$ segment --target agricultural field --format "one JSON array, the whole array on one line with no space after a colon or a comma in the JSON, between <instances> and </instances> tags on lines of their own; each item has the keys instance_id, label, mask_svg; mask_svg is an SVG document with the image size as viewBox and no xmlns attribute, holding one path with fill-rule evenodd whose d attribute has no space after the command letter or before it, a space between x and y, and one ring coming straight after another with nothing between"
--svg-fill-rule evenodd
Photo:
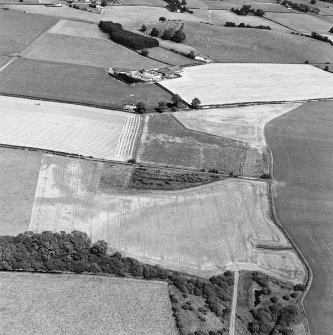
<instances>
[{"instance_id":1,"label":"agricultural field","mask_svg":"<svg viewBox=\"0 0 333 335\"><path fill-rule=\"evenodd\" d=\"M12 58L5 56L0 56L0 70L1 72L1 68L12 59Z\"/></svg>"},{"instance_id":2,"label":"agricultural field","mask_svg":"<svg viewBox=\"0 0 333 335\"><path fill-rule=\"evenodd\" d=\"M279 104L250 106L202 110L198 111L181 111L173 114L186 128L203 132L223 137L230 138L248 143L252 147L261 150L266 146L264 132L265 125L271 120L302 105L298 103L291 103L287 104Z\"/></svg>"},{"instance_id":3,"label":"agricultural field","mask_svg":"<svg viewBox=\"0 0 333 335\"><path fill-rule=\"evenodd\" d=\"M226 173L232 172L236 175L241 174L243 162L245 158L247 147L244 143L230 139L222 138L186 129L171 115L151 115L146 117L141 141L136 159L139 162L163 166L194 169L197 170L205 169L207 171L214 169Z\"/></svg>"},{"instance_id":4,"label":"agricultural field","mask_svg":"<svg viewBox=\"0 0 333 335\"><path fill-rule=\"evenodd\" d=\"M82 65L95 66L106 68L112 67L125 68L136 70L147 68L165 67L164 64L142 56L135 52L116 43L103 39L89 38L65 35L66 34L45 34L31 45L25 53L23 57L31 59L74 64Z\"/></svg>"},{"instance_id":5,"label":"agricultural field","mask_svg":"<svg viewBox=\"0 0 333 335\"><path fill-rule=\"evenodd\" d=\"M127 104L136 104L140 101L144 101L147 108L155 108L161 100L166 101L170 101L170 95L162 89L154 85L138 84L134 86L130 86L108 75L105 69L94 67L71 64L39 61L19 58L13 62L1 72L0 87L0 93L34 97L74 103L85 104L113 108L122 108Z\"/></svg>"},{"instance_id":6,"label":"agricultural field","mask_svg":"<svg viewBox=\"0 0 333 335\"><path fill-rule=\"evenodd\" d=\"M244 16L240 16L229 11L223 10L195 10L194 15L201 18L203 22L207 22L207 23L219 26L224 26L226 22L233 22L237 25L241 23L248 24L252 26L260 26L258 25L270 26L272 30L274 30L286 32L290 32L290 30L284 27L279 24L272 22L262 17L250 15Z\"/></svg>"},{"instance_id":7,"label":"agricultural field","mask_svg":"<svg viewBox=\"0 0 333 335\"><path fill-rule=\"evenodd\" d=\"M304 303L312 334L325 335L330 335L332 331L333 297L333 258L332 254L333 246L332 230L333 202L332 192L333 186L332 179L333 163L333 142L332 131L333 121L332 114L333 102L318 102L316 103L308 103L268 123L265 130L266 140L272 152L274 160L273 173L277 181L274 201L278 218L307 260L313 272L313 279L310 289L305 298Z\"/></svg>"},{"instance_id":8,"label":"agricultural field","mask_svg":"<svg viewBox=\"0 0 333 335\"><path fill-rule=\"evenodd\" d=\"M311 63L326 62L333 59L333 50L331 45L310 38L305 36L299 36L277 31L273 31L256 29L246 29L222 27L192 22L185 22L184 31L186 35L185 43L191 46L195 49L207 55L218 62L226 63L230 62L251 63L303 63L307 60Z\"/></svg>"},{"instance_id":9,"label":"agricultural field","mask_svg":"<svg viewBox=\"0 0 333 335\"><path fill-rule=\"evenodd\" d=\"M125 191L115 190L111 192L93 191L92 183L100 173L96 167L96 162L87 162L44 154L39 177L29 230L39 232L46 230L59 231L67 231L78 230L86 232L94 241L104 239L112 250L118 250L141 261L160 265L164 267L202 275L207 277L241 263L251 269L257 269L291 282L303 282L305 271L301 263L283 235L270 219L267 192L267 184L264 182L230 179L187 190L163 192L155 191ZM271 256L266 259L261 253L264 247L270 250Z\"/></svg>"},{"instance_id":10,"label":"agricultural field","mask_svg":"<svg viewBox=\"0 0 333 335\"><path fill-rule=\"evenodd\" d=\"M36 152L29 152L4 148L0 148L0 215L1 219L0 228L0 235L15 235L27 231L28 229L38 178L42 155Z\"/></svg>"},{"instance_id":11,"label":"agricultural field","mask_svg":"<svg viewBox=\"0 0 333 335\"><path fill-rule=\"evenodd\" d=\"M56 23L58 19L50 17L38 15L27 14L19 12L0 9L0 20L1 24L0 45L0 56L7 56L19 53L24 49L37 37Z\"/></svg>"},{"instance_id":12,"label":"agricultural field","mask_svg":"<svg viewBox=\"0 0 333 335\"><path fill-rule=\"evenodd\" d=\"M182 66L190 64L192 65L199 64L199 62L197 61L171 51L160 47L156 47L154 48L150 48L149 51L149 57L152 58L157 61L177 66Z\"/></svg>"},{"instance_id":13,"label":"agricultural field","mask_svg":"<svg viewBox=\"0 0 333 335\"><path fill-rule=\"evenodd\" d=\"M327 33L332 26L331 24L322 20L316 16L307 14L296 14L288 13L290 14L278 13L266 13L264 16L276 22L284 25L299 32L311 34L311 32L323 33Z\"/></svg>"},{"instance_id":14,"label":"agricultural field","mask_svg":"<svg viewBox=\"0 0 333 335\"><path fill-rule=\"evenodd\" d=\"M0 97L0 143L9 145L30 147L63 152L104 159L124 161L133 158L136 139L141 123L141 116L117 111L93 109L77 106L65 105L47 102L37 102L33 100Z\"/></svg>"},{"instance_id":15,"label":"agricultural field","mask_svg":"<svg viewBox=\"0 0 333 335\"><path fill-rule=\"evenodd\" d=\"M150 334L163 335L176 335L177 333L172 313L167 283L96 276L62 274L60 275L0 272L0 286L2 294L0 305L2 312L0 327L3 333L10 335L23 334L44 334L52 332L54 334L105 334L106 330L111 334L146 335Z\"/></svg>"},{"instance_id":16,"label":"agricultural field","mask_svg":"<svg viewBox=\"0 0 333 335\"><path fill-rule=\"evenodd\" d=\"M121 3L125 6L146 6L157 7L161 7L165 8L167 3L162 0L121 0Z\"/></svg>"},{"instance_id":17,"label":"agricultural field","mask_svg":"<svg viewBox=\"0 0 333 335\"><path fill-rule=\"evenodd\" d=\"M294 101L307 99L332 98L333 94L331 87L333 86L333 77L331 73L323 71L310 65L300 64L247 64L235 63L231 64L210 64L197 67L193 67L183 68L182 77L161 82L160 84L175 94L179 94L187 103L191 103L192 99L196 97L200 99L202 105L210 105L227 104L251 102L261 102Z\"/></svg>"}]
</instances>

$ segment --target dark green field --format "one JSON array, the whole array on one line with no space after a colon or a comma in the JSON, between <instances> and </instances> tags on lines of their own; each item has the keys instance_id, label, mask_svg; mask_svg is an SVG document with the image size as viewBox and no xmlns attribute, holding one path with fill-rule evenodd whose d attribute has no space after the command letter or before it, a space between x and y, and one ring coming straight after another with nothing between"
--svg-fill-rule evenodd
<instances>
[{"instance_id":1,"label":"dark green field","mask_svg":"<svg viewBox=\"0 0 333 335\"><path fill-rule=\"evenodd\" d=\"M274 176L278 183L275 194L275 204L278 218L301 251L307 260L313 272L313 281L310 290L305 299L304 303L312 334L319 335L331 335L333 326L333 207L333 102L320 102L318 103L308 103L270 122L265 129L267 142L272 151L274 160Z\"/></svg>"},{"instance_id":2,"label":"dark green field","mask_svg":"<svg viewBox=\"0 0 333 335\"><path fill-rule=\"evenodd\" d=\"M0 56L6 56L15 53L19 53L29 45L35 38L55 24L59 20L56 18L33 14L29 14L8 10L4 10L0 9Z\"/></svg>"},{"instance_id":3,"label":"dark green field","mask_svg":"<svg viewBox=\"0 0 333 335\"><path fill-rule=\"evenodd\" d=\"M121 108L128 103L135 103L142 101L150 108L156 107L161 100L170 101L170 95L165 91L154 85L138 84L131 86L115 79L108 74L106 69L80 65L39 61L24 59L18 59L13 62L1 72L0 93L29 96L76 103L89 104L113 108Z\"/></svg>"}]
</instances>

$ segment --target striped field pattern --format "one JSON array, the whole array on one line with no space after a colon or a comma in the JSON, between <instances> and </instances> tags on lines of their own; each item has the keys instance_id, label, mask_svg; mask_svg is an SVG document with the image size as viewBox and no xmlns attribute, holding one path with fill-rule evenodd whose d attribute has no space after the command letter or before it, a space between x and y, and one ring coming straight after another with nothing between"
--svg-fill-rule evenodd
<instances>
[{"instance_id":1,"label":"striped field pattern","mask_svg":"<svg viewBox=\"0 0 333 335\"><path fill-rule=\"evenodd\" d=\"M105 240L110 247L142 261L161 265L165 267L208 276L234 266L241 266L251 270L260 270L293 282L302 281L305 273L302 264L283 235L272 222L269 215L266 182L261 182L232 179L185 190L164 192L160 191L115 191L102 192L95 189L98 183L101 167L96 163L48 155L44 155L41 167L29 229L36 232L47 230L56 232L78 230L86 232L94 241ZM269 249L269 257L262 253L264 246Z\"/></svg>"},{"instance_id":2,"label":"striped field pattern","mask_svg":"<svg viewBox=\"0 0 333 335\"><path fill-rule=\"evenodd\" d=\"M140 124L141 116L115 111L107 111L78 106L68 107L70 105L54 104L44 102L36 103L22 99L18 99L13 102L13 98L0 97L0 144L30 147L57 151L103 159L124 161L132 158L137 135Z\"/></svg>"}]
</instances>

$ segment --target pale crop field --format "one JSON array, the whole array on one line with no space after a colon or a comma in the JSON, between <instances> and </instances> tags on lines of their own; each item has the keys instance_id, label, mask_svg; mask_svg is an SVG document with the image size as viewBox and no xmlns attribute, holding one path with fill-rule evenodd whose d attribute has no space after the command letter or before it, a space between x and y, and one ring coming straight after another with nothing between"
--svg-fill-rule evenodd
<instances>
[{"instance_id":1,"label":"pale crop field","mask_svg":"<svg viewBox=\"0 0 333 335\"><path fill-rule=\"evenodd\" d=\"M29 230L40 232L45 230L58 231L67 231L78 230L87 232L93 241L104 239L112 250L118 250L141 261L161 265L168 268L199 274L207 277L220 271L235 266L245 267L251 270L258 269L291 282L303 281L305 273L302 264L293 252L284 236L270 220L267 193L267 184L263 182L232 179L186 190L165 192L153 191L111 191L105 193L100 190L94 191L93 181L99 178L101 166L95 164L67 158L45 155L42 161ZM270 257L261 257L262 248L268 248ZM280 247L284 250L273 250Z\"/></svg>"},{"instance_id":2,"label":"pale crop field","mask_svg":"<svg viewBox=\"0 0 333 335\"><path fill-rule=\"evenodd\" d=\"M300 103L291 103L287 104L273 104L227 108L200 110L175 112L174 116L187 128L208 133L219 136L230 138L248 143L251 147L258 148L260 151L265 145L264 127L267 122L300 106Z\"/></svg>"},{"instance_id":3,"label":"pale crop field","mask_svg":"<svg viewBox=\"0 0 333 335\"><path fill-rule=\"evenodd\" d=\"M197 67L188 67L183 69L182 77L174 79L162 81L161 85L173 92L175 94L179 94L186 102L190 103L194 97L198 97L203 105L227 104L251 102L270 102L293 101L309 99L328 98L333 97L333 75L310 65L302 64L273 64L235 63L223 64L209 64Z\"/></svg>"},{"instance_id":4,"label":"pale crop field","mask_svg":"<svg viewBox=\"0 0 333 335\"><path fill-rule=\"evenodd\" d=\"M97 25L94 24L77 21L64 20L60 20L59 22L48 31L48 33L60 34L72 36L89 38L106 39L106 35L102 33L99 29Z\"/></svg>"},{"instance_id":5,"label":"pale crop field","mask_svg":"<svg viewBox=\"0 0 333 335\"><path fill-rule=\"evenodd\" d=\"M18 146L22 146L59 151L104 159L129 160L132 156L141 118L138 116L121 112L79 106L36 101L24 99L0 97L0 143Z\"/></svg>"},{"instance_id":6,"label":"pale crop field","mask_svg":"<svg viewBox=\"0 0 333 335\"><path fill-rule=\"evenodd\" d=\"M9 272L0 272L0 288L1 292L0 307L1 311L0 328L2 334L11 335L23 334L28 335L60 334L67 335L109 334L130 335L174 335L178 334L172 312L167 283L160 282L96 276L65 274L41 274Z\"/></svg>"}]
</instances>

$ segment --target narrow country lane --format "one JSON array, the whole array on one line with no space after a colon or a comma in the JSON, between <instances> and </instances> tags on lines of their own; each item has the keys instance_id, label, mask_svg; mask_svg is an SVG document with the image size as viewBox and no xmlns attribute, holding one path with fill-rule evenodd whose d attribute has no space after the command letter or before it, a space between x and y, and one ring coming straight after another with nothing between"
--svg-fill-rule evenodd
<instances>
[{"instance_id":1,"label":"narrow country lane","mask_svg":"<svg viewBox=\"0 0 333 335\"><path fill-rule=\"evenodd\" d=\"M230 319L229 334L230 335L235 335L235 324L236 312L237 302L238 286L239 274L238 270L235 270L234 275L234 286L232 304Z\"/></svg>"}]
</instances>

